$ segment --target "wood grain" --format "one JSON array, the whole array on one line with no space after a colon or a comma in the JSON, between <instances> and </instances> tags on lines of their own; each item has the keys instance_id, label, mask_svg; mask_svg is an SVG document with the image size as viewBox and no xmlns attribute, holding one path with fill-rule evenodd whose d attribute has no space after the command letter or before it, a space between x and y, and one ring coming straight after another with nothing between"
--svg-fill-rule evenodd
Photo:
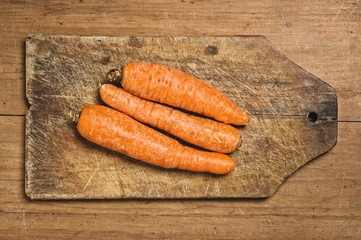
<instances>
[{"instance_id":1,"label":"wood grain","mask_svg":"<svg viewBox=\"0 0 361 240\"><path fill-rule=\"evenodd\" d=\"M103 6L91 1L65 1L57 0L44 3L35 3L31 1L14 1L6 0L2 3L1 14L0 26L2 26L0 47L2 56L1 60L2 64L0 87L0 113L24 115L27 107L24 95L24 48L26 36L30 33L111 36L133 35L137 36L172 35L194 36L215 35L264 35L268 39L289 58L302 67L325 81L335 88L340 97L339 103L340 109L338 119L342 121L361 121L361 84L360 77L361 62L359 56L361 52L360 30L361 26L360 2L355 0L311 1L287 1L275 0L266 3L260 0L250 2L238 1L173 1L169 0L152 2L134 1L109 1Z\"/></svg>"},{"instance_id":2,"label":"wood grain","mask_svg":"<svg viewBox=\"0 0 361 240\"><path fill-rule=\"evenodd\" d=\"M13 116L0 116L0 237L6 239L90 239L142 239L147 238L206 239L291 239L360 239L360 214L360 159L361 129L357 121L361 121L361 80L361 44L360 33L361 25L360 0L303 1L264 0L246 1L199 1L195 0L173 1L107 1L103 3L88 0L70 1L55 0L49 1L17 0L2 0L0 6L0 114ZM111 201L28 201L24 192L24 117L27 106L25 98L25 38L30 33L121 36L126 35L183 35L187 36L222 35L264 35L289 58L302 67L332 85L338 93L339 119L339 128L338 144L330 152L307 164L289 178L274 195L266 200L165 200L137 201L133 200Z\"/></svg>"},{"instance_id":3,"label":"wood grain","mask_svg":"<svg viewBox=\"0 0 361 240\"><path fill-rule=\"evenodd\" d=\"M347 238L356 239L360 236L361 218L361 177L359 173L361 169L359 162L360 149L355 147L361 144L361 123L339 123L339 142L329 153L306 165L289 178L272 197L262 200L257 199L189 200L110 200L48 201L35 201L26 199L24 191L24 117L0 117L0 136L3 140L0 146L0 182L0 229L1 237L7 239L44 239L48 238L65 239L73 238L82 239L90 238L101 239L142 239L146 238L153 239L165 238L184 239L240 239L281 238L310 239L315 238L340 239ZM5 130L10 128L14 130L10 134Z\"/></svg>"},{"instance_id":4,"label":"wood grain","mask_svg":"<svg viewBox=\"0 0 361 240\"><path fill-rule=\"evenodd\" d=\"M33 199L112 198L137 198L266 197L273 194L285 178L307 162L332 148L337 142L337 97L334 89L319 79L299 67L284 56L262 36L210 37L92 37L37 35L28 35L26 47L26 95L30 105L26 120L26 191L28 196ZM252 116L252 122L242 129L243 143L231 156L237 162L237 167L232 173L222 176L174 170L166 170L158 167L147 165L123 155L102 149L85 141L77 133L68 115L77 113L87 104L99 103L99 85L105 82L107 72L115 67L122 66L132 61L156 62L186 72L214 86ZM310 115L315 114L315 119L310 119Z\"/></svg>"}]
</instances>

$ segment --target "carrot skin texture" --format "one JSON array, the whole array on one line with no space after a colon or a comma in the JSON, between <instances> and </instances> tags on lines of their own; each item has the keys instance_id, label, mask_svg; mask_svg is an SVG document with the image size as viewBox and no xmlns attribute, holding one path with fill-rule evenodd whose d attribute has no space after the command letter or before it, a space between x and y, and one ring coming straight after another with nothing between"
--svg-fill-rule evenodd
<instances>
[{"instance_id":1,"label":"carrot skin texture","mask_svg":"<svg viewBox=\"0 0 361 240\"><path fill-rule=\"evenodd\" d=\"M227 155L219 153L202 151L181 145L179 142L153 129L148 127L126 115L111 108L99 105L88 105L83 108L78 121L77 129L81 136L90 141L107 148L124 154L133 158L152 164L167 168L175 168L192 171L201 172L209 172L217 174L225 174L231 172L235 166L235 161Z\"/></svg>"},{"instance_id":2,"label":"carrot skin texture","mask_svg":"<svg viewBox=\"0 0 361 240\"><path fill-rule=\"evenodd\" d=\"M230 153L236 150L241 145L241 132L237 129L229 125L201 117L193 116L171 108L145 99L140 98L120 88L118 88L110 84L103 84L100 89L100 95L103 101L109 106L124 113L133 118L139 121L165 131L185 141L209 150L224 153Z\"/></svg>"},{"instance_id":3,"label":"carrot skin texture","mask_svg":"<svg viewBox=\"0 0 361 240\"><path fill-rule=\"evenodd\" d=\"M133 62L123 66L123 70L121 82L122 87L136 96L159 102L201 114L210 117L227 124L242 125L246 125L250 120L249 115L242 110L232 101L214 87L188 74L172 68L158 64L139 62Z\"/></svg>"}]
</instances>

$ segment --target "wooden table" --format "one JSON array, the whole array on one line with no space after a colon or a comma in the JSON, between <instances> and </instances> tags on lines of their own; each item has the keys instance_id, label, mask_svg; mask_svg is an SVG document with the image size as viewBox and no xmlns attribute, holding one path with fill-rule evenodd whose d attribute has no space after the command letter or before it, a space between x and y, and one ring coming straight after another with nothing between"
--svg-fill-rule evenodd
<instances>
[{"instance_id":1,"label":"wooden table","mask_svg":"<svg viewBox=\"0 0 361 240\"><path fill-rule=\"evenodd\" d=\"M300 1L210 1L184 0L176 1L106 1L100 3L90 0L56 1L6 0L0 2L0 222L0 239L127 239L131 238L220 239L258 239L262 238L301 239L361 239L361 29L361 2L356 0ZM24 69L25 64L24 41L28 33L68 34L121 36L126 35L142 36L147 35L264 35L287 56L302 67L332 85L338 91L339 118L339 130L338 143L334 149L306 165L289 178L272 197L266 199L168 200L29 201L24 192L24 124L27 102L25 98Z\"/></svg>"}]
</instances>

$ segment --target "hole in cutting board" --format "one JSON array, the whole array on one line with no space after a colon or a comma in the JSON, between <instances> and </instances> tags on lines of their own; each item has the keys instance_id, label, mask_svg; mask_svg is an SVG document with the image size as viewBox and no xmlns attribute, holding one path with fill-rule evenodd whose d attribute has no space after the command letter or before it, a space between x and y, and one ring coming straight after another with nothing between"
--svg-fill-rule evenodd
<instances>
[{"instance_id":1,"label":"hole in cutting board","mask_svg":"<svg viewBox=\"0 0 361 240\"><path fill-rule=\"evenodd\" d=\"M218 53L218 48L216 46L210 45L211 46L207 46L205 50L205 54L208 55L217 55Z\"/></svg>"},{"instance_id":2,"label":"hole in cutting board","mask_svg":"<svg viewBox=\"0 0 361 240\"><path fill-rule=\"evenodd\" d=\"M318 118L318 117L317 113L313 112L310 112L308 115L308 120L311 122L316 122Z\"/></svg>"}]
</instances>

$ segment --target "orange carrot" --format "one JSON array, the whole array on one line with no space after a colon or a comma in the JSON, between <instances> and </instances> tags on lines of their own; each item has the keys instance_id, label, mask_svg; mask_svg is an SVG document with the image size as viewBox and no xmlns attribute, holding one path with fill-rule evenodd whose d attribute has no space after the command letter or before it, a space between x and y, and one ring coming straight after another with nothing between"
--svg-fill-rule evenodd
<instances>
[{"instance_id":1,"label":"orange carrot","mask_svg":"<svg viewBox=\"0 0 361 240\"><path fill-rule=\"evenodd\" d=\"M78 120L77 128L79 133L86 139L97 144L112 150L120 152L126 155L139 160L166 168L175 168L200 172L209 172L217 174L225 174L231 172L235 166L235 161L227 155L219 153L202 151L181 145L179 142L141 123L122 113L105 106L97 105L87 105L82 111Z\"/></svg>"},{"instance_id":2,"label":"orange carrot","mask_svg":"<svg viewBox=\"0 0 361 240\"><path fill-rule=\"evenodd\" d=\"M118 69L111 71L107 78L116 82L119 80L123 88L131 93L140 97L159 102L198 113L228 124L241 125L247 124L250 120L250 116L236 106L237 105L214 87L188 74L172 68L158 64L138 62L133 62L123 66L122 70Z\"/></svg>"},{"instance_id":3,"label":"orange carrot","mask_svg":"<svg viewBox=\"0 0 361 240\"><path fill-rule=\"evenodd\" d=\"M218 152L227 153L232 152L241 145L241 132L237 129L229 125L208 119L190 115L160 104L137 97L120 88L118 88L110 84L103 84L100 89L100 96L105 103L111 107L118 110L139 121L165 131L183 140L206 149Z\"/></svg>"}]
</instances>

